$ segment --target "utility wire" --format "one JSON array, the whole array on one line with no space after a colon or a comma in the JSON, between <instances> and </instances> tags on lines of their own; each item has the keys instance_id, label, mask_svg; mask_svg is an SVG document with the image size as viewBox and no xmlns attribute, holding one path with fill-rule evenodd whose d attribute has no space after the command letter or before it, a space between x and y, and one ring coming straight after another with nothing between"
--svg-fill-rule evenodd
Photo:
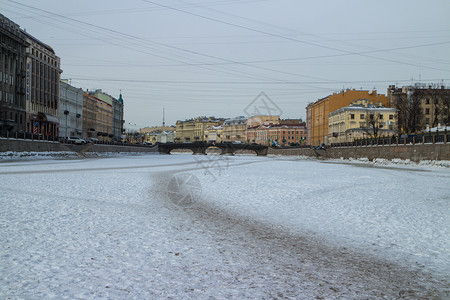
<instances>
[{"instance_id":1,"label":"utility wire","mask_svg":"<svg viewBox=\"0 0 450 300\"><path fill-rule=\"evenodd\" d=\"M153 1L147 0L142 0L142 1L158 6L167 8L175 11L194 16L200 18L219 23L246 30L266 35L296 42L325 49L336 51L351 55L357 55L369 58L401 64L424 68L432 69L441 71L450 72L450 70L441 69L427 66L423 66L411 63L404 62L396 60L378 57L360 53L323 45L316 43L301 40L261 30L221 20L205 16L195 13L166 5L157 3Z\"/></svg>"},{"instance_id":2,"label":"utility wire","mask_svg":"<svg viewBox=\"0 0 450 300\"><path fill-rule=\"evenodd\" d=\"M199 52L161 43L146 40L139 37L128 34L123 33L118 31L93 24L81 21L58 14L31 6L20 3L12 0L7 0L10 2L36 10L40 11L79 23L85 25L117 34L123 36L141 41L151 42L151 43L177 50L209 58L211 58L231 63L258 69L268 71L280 73L282 74L298 76L307 78L323 80L328 80L330 83L335 81L328 79L320 78L312 76L305 75L281 71L268 68L250 65L251 64L240 63L236 61L231 60L222 58L215 56L202 53ZM273 78L270 80L278 80ZM250 75L254 76L253 74Z\"/></svg>"}]
</instances>

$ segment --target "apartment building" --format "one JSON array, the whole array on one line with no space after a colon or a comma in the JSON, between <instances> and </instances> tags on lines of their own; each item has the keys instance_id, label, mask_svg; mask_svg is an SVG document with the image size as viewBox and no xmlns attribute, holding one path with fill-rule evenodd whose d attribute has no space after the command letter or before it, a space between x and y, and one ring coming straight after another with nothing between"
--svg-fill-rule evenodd
<instances>
[{"instance_id":1,"label":"apartment building","mask_svg":"<svg viewBox=\"0 0 450 300\"><path fill-rule=\"evenodd\" d=\"M205 130L209 127L222 125L226 119L222 118L208 117L203 116L183 121L176 121L175 138L175 142L195 142L206 141L205 134Z\"/></svg>"},{"instance_id":2,"label":"apartment building","mask_svg":"<svg viewBox=\"0 0 450 300\"><path fill-rule=\"evenodd\" d=\"M333 93L333 94L309 104L306 108L307 119L306 124L308 129L307 140L307 145L319 145L328 143L329 125L329 113L349 105L354 101L360 99L369 99L373 104L388 107L388 100L386 96L382 94L379 94L375 91L348 89L337 93Z\"/></svg>"},{"instance_id":3,"label":"apartment building","mask_svg":"<svg viewBox=\"0 0 450 300\"><path fill-rule=\"evenodd\" d=\"M62 71L60 68L60 58L56 55L54 50L48 45L42 42L25 31L23 31L28 44L26 51L26 127L26 131L46 136L59 137L59 121L60 75Z\"/></svg>"},{"instance_id":4,"label":"apartment building","mask_svg":"<svg viewBox=\"0 0 450 300\"><path fill-rule=\"evenodd\" d=\"M69 84L67 80L61 80L60 85L59 115L60 117L59 124L59 137L64 138L71 136L81 137L83 136L82 125L83 103L83 90L75 87Z\"/></svg>"},{"instance_id":5,"label":"apartment building","mask_svg":"<svg viewBox=\"0 0 450 300\"><path fill-rule=\"evenodd\" d=\"M398 118L399 130L402 132L414 132L422 130L428 127L435 127L446 124L450 124L450 89L438 84L428 85L419 83L411 86L396 87L395 85L390 85L387 91L389 106L398 109Z\"/></svg>"},{"instance_id":6,"label":"apartment building","mask_svg":"<svg viewBox=\"0 0 450 300\"><path fill-rule=\"evenodd\" d=\"M117 99L110 95L102 91L102 89L97 89L94 91L89 91L88 93L98 99L106 103L112 107L112 111L111 120L112 127L108 136L111 134L110 139L117 141L121 140L121 137L124 132L123 127L124 123L123 114L123 107L124 107L122 94L120 94L118 99Z\"/></svg>"},{"instance_id":7,"label":"apartment building","mask_svg":"<svg viewBox=\"0 0 450 300\"><path fill-rule=\"evenodd\" d=\"M273 145L278 146L299 145L305 142L307 133L306 128L306 123L301 120L291 120L280 120L280 123L276 124L271 123L266 125L264 124L247 128L247 143L255 143L263 145Z\"/></svg>"},{"instance_id":8,"label":"apartment building","mask_svg":"<svg viewBox=\"0 0 450 300\"><path fill-rule=\"evenodd\" d=\"M112 105L106 102L87 93L83 93L83 106L82 119L83 137L87 139L92 138L97 138L101 141L111 141L113 137L113 109Z\"/></svg>"},{"instance_id":9,"label":"apartment building","mask_svg":"<svg viewBox=\"0 0 450 300\"><path fill-rule=\"evenodd\" d=\"M217 126L211 125L206 128L204 134L204 141L211 143L221 143L225 140L223 140L224 136L223 131L223 126L221 125Z\"/></svg>"},{"instance_id":10,"label":"apartment building","mask_svg":"<svg viewBox=\"0 0 450 300\"><path fill-rule=\"evenodd\" d=\"M26 131L26 101L25 94L27 72L26 65L26 49L28 45L25 34L21 31L19 26L1 14L0 15L0 136L13 135L17 132Z\"/></svg>"},{"instance_id":11,"label":"apartment building","mask_svg":"<svg viewBox=\"0 0 450 300\"><path fill-rule=\"evenodd\" d=\"M329 114L329 126L328 143L337 143L352 142L356 139L363 138L389 137L397 133L397 118L398 110L394 108L388 108L373 104L369 99L359 99L348 106L337 110Z\"/></svg>"},{"instance_id":12,"label":"apartment building","mask_svg":"<svg viewBox=\"0 0 450 300\"><path fill-rule=\"evenodd\" d=\"M246 140L246 136L247 122L248 118L243 116L227 119L225 120L222 126L222 130L223 136L222 141L227 142L236 142L236 141L244 143Z\"/></svg>"}]
</instances>

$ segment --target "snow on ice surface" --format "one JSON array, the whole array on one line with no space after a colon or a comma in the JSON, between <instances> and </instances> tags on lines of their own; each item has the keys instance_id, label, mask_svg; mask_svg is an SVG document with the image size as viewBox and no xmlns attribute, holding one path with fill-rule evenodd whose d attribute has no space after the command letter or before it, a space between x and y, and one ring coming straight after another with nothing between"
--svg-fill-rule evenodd
<instances>
[{"instance_id":1,"label":"snow on ice surface","mask_svg":"<svg viewBox=\"0 0 450 300\"><path fill-rule=\"evenodd\" d=\"M0 166L0 298L117 298L222 299L263 298L319 299L416 298L441 299L449 298L450 248L450 170L446 168L411 166L398 168L388 165L377 166L288 158L240 156L223 158L219 156L165 155L146 155L105 158L3 162ZM195 206L184 208L176 205L168 198L167 185L174 175L186 173L195 176L201 184L201 196L195 198Z\"/></svg>"}]
</instances>

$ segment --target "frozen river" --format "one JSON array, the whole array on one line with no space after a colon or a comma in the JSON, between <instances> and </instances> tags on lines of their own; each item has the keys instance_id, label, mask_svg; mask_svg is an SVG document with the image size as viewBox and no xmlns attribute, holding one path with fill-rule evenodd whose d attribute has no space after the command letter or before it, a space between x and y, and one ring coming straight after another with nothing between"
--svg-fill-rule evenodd
<instances>
[{"instance_id":1,"label":"frozen river","mask_svg":"<svg viewBox=\"0 0 450 300\"><path fill-rule=\"evenodd\" d=\"M0 162L0 298L41 299L49 298L168 299L335 299L416 298L441 299L450 298L450 168L415 166L376 166L369 164L287 158L244 156L226 157L177 154L58 160L54 159Z\"/></svg>"}]
</instances>

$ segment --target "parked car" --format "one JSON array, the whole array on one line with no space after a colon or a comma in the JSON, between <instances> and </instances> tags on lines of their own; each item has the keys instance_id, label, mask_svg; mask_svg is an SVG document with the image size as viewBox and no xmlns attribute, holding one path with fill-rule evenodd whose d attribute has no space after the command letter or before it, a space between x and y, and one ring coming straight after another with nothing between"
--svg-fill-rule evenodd
<instances>
[{"instance_id":1,"label":"parked car","mask_svg":"<svg viewBox=\"0 0 450 300\"><path fill-rule=\"evenodd\" d=\"M86 144L86 141L85 140L78 137L77 137L72 136L67 138L67 143L76 144Z\"/></svg>"},{"instance_id":2,"label":"parked car","mask_svg":"<svg viewBox=\"0 0 450 300\"><path fill-rule=\"evenodd\" d=\"M97 138L91 138L87 141L93 143L98 143L99 139Z\"/></svg>"}]
</instances>

